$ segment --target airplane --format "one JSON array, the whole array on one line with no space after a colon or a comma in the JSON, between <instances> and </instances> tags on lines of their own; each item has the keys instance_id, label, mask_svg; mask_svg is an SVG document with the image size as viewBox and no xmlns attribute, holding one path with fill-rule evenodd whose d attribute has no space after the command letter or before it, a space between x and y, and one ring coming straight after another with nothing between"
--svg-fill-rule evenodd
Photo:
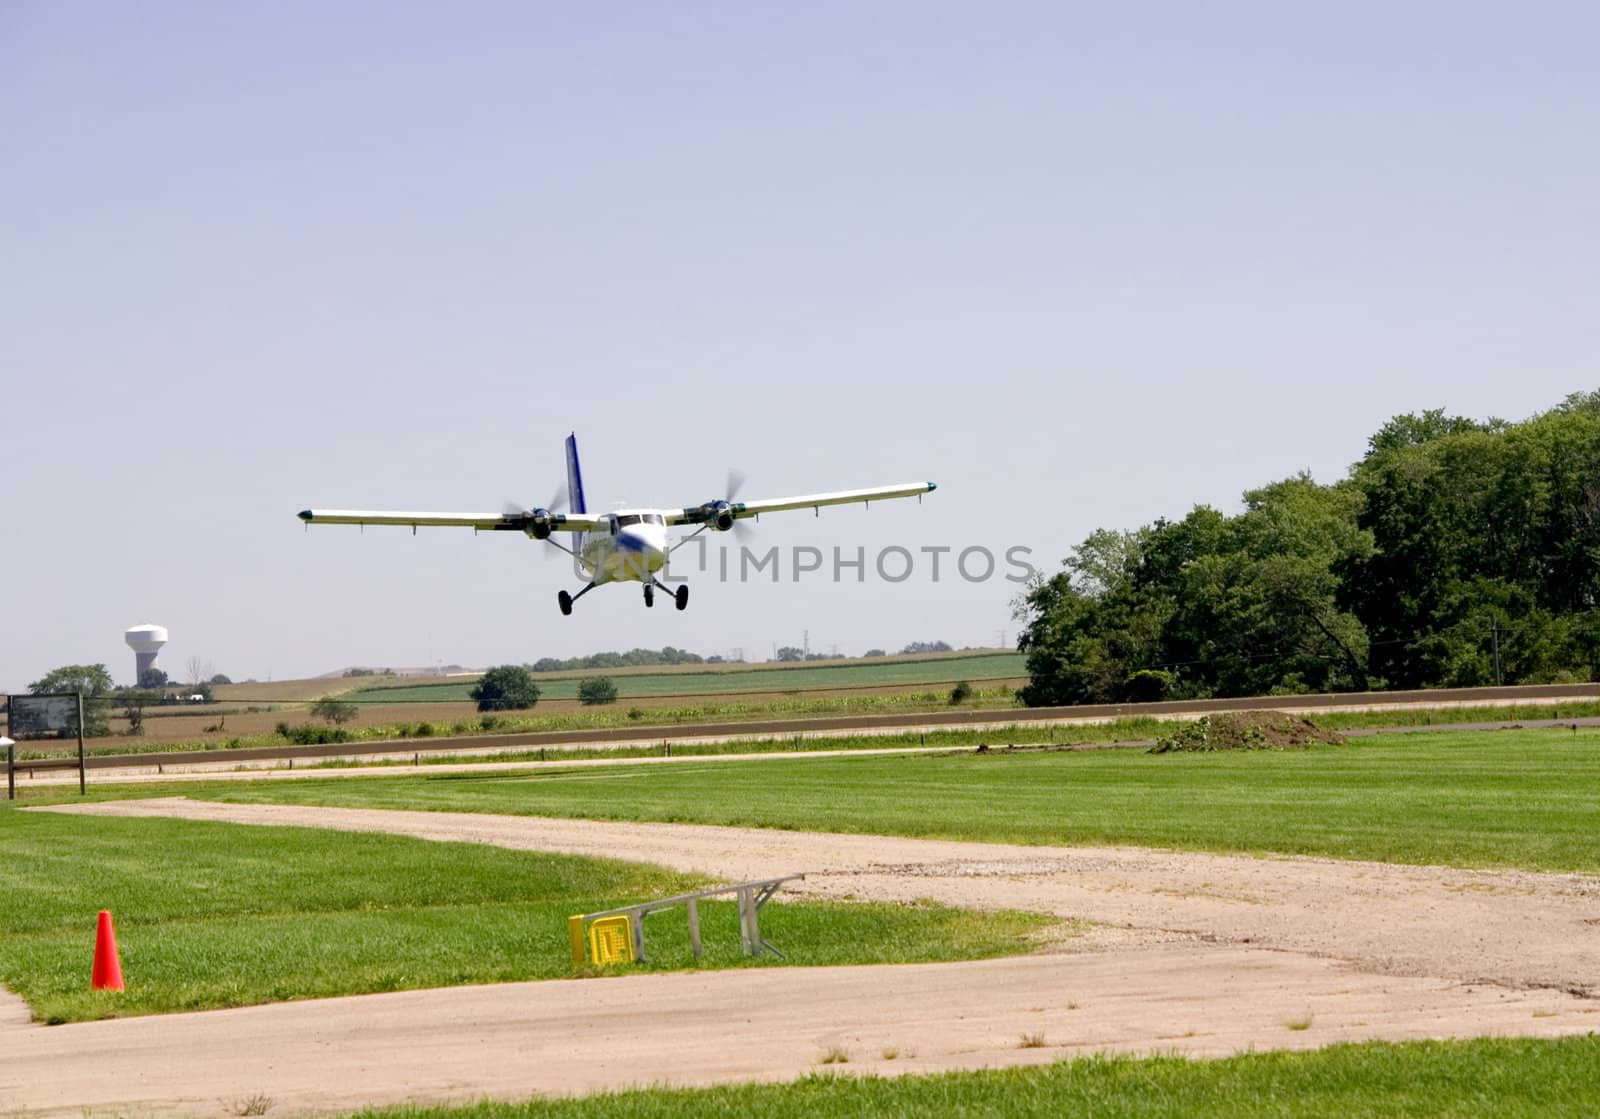
<instances>
[{"instance_id":1,"label":"airplane","mask_svg":"<svg viewBox=\"0 0 1600 1119\"><path fill-rule=\"evenodd\" d=\"M933 481L746 502L735 501L741 478L731 473L726 496L679 509L619 509L606 515L587 511L575 433L566 438L567 483L565 493L552 500L549 507L512 508L501 514L306 509L297 515L306 524L384 525L411 526L414 535L418 526L470 527L476 531L519 532L570 554L588 583L575 594L560 589L557 602L563 616L571 615L574 602L597 586L624 581L642 582L645 606L653 606L656 588L673 597L677 611L687 608L689 587L681 583L674 592L658 579L672 551L706 531L725 532L742 526L739 521L768 513L836 505L921 496L937 488ZM668 539L669 526L698 525L692 533L671 544ZM571 548L551 538L552 532L574 533ZM551 511L562 504L562 496L570 501L570 513Z\"/></svg>"}]
</instances>

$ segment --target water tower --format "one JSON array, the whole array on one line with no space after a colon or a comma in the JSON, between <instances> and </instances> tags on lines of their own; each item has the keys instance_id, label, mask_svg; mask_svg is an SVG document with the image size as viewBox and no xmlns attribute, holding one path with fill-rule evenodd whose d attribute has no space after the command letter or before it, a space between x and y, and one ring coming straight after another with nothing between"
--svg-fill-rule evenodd
<instances>
[{"instance_id":1,"label":"water tower","mask_svg":"<svg viewBox=\"0 0 1600 1119\"><path fill-rule=\"evenodd\" d=\"M128 629L125 633L125 640L128 646L133 649L136 655L136 670L135 683L137 684L147 670L153 667L160 649L168 642L168 630L164 627L151 624L143 624Z\"/></svg>"}]
</instances>

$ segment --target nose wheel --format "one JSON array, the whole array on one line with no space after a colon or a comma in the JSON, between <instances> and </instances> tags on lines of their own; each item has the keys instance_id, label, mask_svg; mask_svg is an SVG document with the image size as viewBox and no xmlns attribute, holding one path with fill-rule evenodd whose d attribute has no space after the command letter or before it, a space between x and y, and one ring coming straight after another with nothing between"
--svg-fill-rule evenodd
<instances>
[{"instance_id":1,"label":"nose wheel","mask_svg":"<svg viewBox=\"0 0 1600 1119\"><path fill-rule=\"evenodd\" d=\"M686 584L679 585L675 590L662 584L657 579L644 585L644 598L646 606L653 606L654 598L654 592L657 588L672 597L676 609L680 611L684 610L688 604L689 589Z\"/></svg>"}]
</instances>

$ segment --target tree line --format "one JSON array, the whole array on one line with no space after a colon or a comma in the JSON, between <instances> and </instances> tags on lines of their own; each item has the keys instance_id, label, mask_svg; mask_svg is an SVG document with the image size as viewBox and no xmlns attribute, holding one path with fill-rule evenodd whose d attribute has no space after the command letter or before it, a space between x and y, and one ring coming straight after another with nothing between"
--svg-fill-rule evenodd
<instances>
[{"instance_id":1,"label":"tree line","mask_svg":"<svg viewBox=\"0 0 1600 1119\"><path fill-rule=\"evenodd\" d=\"M667 645L659 650L637 648L622 652L608 651L568 658L543 657L526 667L536 673L632 667L708 663L707 657ZM723 658L714 656L708 660L712 663L721 662Z\"/></svg>"},{"instance_id":2,"label":"tree line","mask_svg":"<svg viewBox=\"0 0 1600 1119\"><path fill-rule=\"evenodd\" d=\"M1370 438L1366 455L1338 483L1320 484L1304 473L1244 493L1243 512L1230 516L1203 504L1176 522L1163 519L1134 530L1098 529L1069 553L1060 572L1035 584L1016 604L1031 682L1020 693L1029 705L1594 680L1600 673L1600 392L1573 394L1558 406L1520 423L1447 415L1443 409L1396 416Z\"/></svg>"}]
</instances>

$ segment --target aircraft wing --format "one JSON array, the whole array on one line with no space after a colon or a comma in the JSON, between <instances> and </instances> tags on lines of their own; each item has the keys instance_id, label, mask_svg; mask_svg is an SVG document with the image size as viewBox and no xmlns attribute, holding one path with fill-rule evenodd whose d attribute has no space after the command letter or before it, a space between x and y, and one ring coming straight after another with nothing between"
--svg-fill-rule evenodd
<instances>
[{"instance_id":1,"label":"aircraft wing","mask_svg":"<svg viewBox=\"0 0 1600 1119\"><path fill-rule=\"evenodd\" d=\"M352 510L327 510L307 509L298 514L299 519L308 524L381 525L416 527L465 527L480 531L515 531L535 535L535 513L464 513ZM580 532L592 531L604 524L604 518L586 515L553 513L546 516L549 531Z\"/></svg>"},{"instance_id":2,"label":"aircraft wing","mask_svg":"<svg viewBox=\"0 0 1600 1119\"><path fill-rule=\"evenodd\" d=\"M716 501L686 508L667 517L669 524L701 524L726 520L729 515L736 519L750 518L765 513L805 509L819 509L823 506L850 504L920 496L936 489L932 481L906 484L763 500L726 502Z\"/></svg>"}]
</instances>

